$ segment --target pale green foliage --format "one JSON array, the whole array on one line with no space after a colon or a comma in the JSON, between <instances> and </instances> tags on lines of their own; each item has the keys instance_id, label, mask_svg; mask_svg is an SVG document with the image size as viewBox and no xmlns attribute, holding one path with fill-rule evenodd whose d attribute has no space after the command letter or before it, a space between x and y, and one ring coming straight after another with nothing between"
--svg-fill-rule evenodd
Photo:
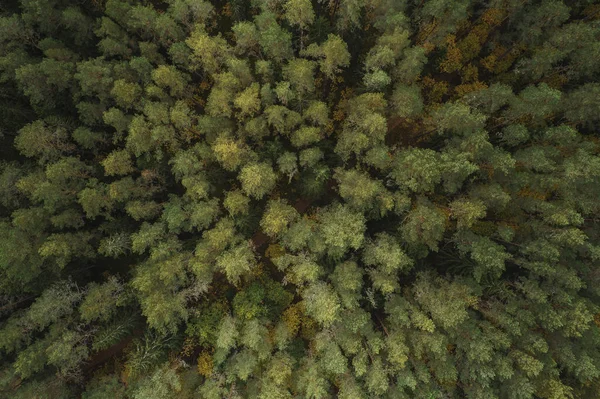
<instances>
[{"instance_id":1,"label":"pale green foliage","mask_svg":"<svg viewBox=\"0 0 600 399\"><path fill-rule=\"evenodd\" d=\"M325 126L329 121L329 110L326 104L322 102L318 101L312 101L306 109L303 114L303 118L317 125L321 126Z\"/></svg>"},{"instance_id":2,"label":"pale green foliage","mask_svg":"<svg viewBox=\"0 0 600 399\"><path fill-rule=\"evenodd\" d=\"M79 127L72 132L72 137L74 141L81 146L86 149L94 149L98 144L103 142L105 139L103 134L99 132L94 132L87 128L83 127Z\"/></svg>"},{"instance_id":3,"label":"pale green foliage","mask_svg":"<svg viewBox=\"0 0 600 399\"><path fill-rule=\"evenodd\" d=\"M192 118L192 112L187 104L183 101L177 101L174 106L170 110L170 121L176 128L181 129L187 129L191 127L193 119Z\"/></svg>"},{"instance_id":4,"label":"pale green foliage","mask_svg":"<svg viewBox=\"0 0 600 399\"><path fill-rule=\"evenodd\" d=\"M511 101L509 109L505 112L506 118L515 119L525 116L529 116L538 120L547 116L551 113L558 107L561 97L561 92L551 88L546 84L542 83L536 87L532 86L525 88L518 96Z\"/></svg>"},{"instance_id":5,"label":"pale green foliage","mask_svg":"<svg viewBox=\"0 0 600 399\"><path fill-rule=\"evenodd\" d=\"M395 62L395 56L394 52L390 47L378 45L372 48L369 52L366 58L365 62L365 66L366 70L371 72L381 70L388 67L393 66Z\"/></svg>"},{"instance_id":6,"label":"pale green foliage","mask_svg":"<svg viewBox=\"0 0 600 399\"><path fill-rule=\"evenodd\" d=\"M120 109L116 108L111 108L103 113L103 121L108 125L113 127L118 133L122 133L126 131L128 127L131 118L124 114Z\"/></svg>"},{"instance_id":7,"label":"pale green foliage","mask_svg":"<svg viewBox=\"0 0 600 399\"><path fill-rule=\"evenodd\" d=\"M40 247L38 252L42 257L53 261L61 268L63 268L75 258L94 257L94 252L89 243L91 236L88 234L82 234L76 235L72 233L64 233L60 234L56 234L50 235Z\"/></svg>"},{"instance_id":8,"label":"pale green foliage","mask_svg":"<svg viewBox=\"0 0 600 399\"><path fill-rule=\"evenodd\" d=\"M279 169L283 174L288 176L288 181L291 181L298 171L297 157L295 153L290 152L286 152L280 156L277 160L277 162Z\"/></svg>"},{"instance_id":9,"label":"pale green foliage","mask_svg":"<svg viewBox=\"0 0 600 399\"><path fill-rule=\"evenodd\" d=\"M171 66L162 65L152 71L152 78L155 83L160 87L164 89L169 89L171 96L181 96L184 92L186 82L185 78L175 67Z\"/></svg>"},{"instance_id":10,"label":"pale green foliage","mask_svg":"<svg viewBox=\"0 0 600 399\"><path fill-rule=\"evenodd\" d=\"M13 367L16 373L22 378L26 379L43 369L44 365L47 361L47 357L45 350L47 347L48 343L44 341L37 341L35 344L31 345L19 353Z\"/></svg>"},{"instance_id":11,"label":"pale green foliage","mask_svg":"<svg viewBox=\"0 0 600 399\"><path fill-rule=\"evenodd\" d=\"M279 200L269 202L261 221L261 227L266 234L272 237L278 236L286 232L290 224L296 220L299 216L298 212L284 201Z\"/></svg>"},{"instance_id":12,"label":"pale green foliage","mask_svg":"<svg viewBox=\"0 0 600 399\"><path fill-rule=\"evenodd\" d=\"M310 168L315 166L324 156L323 152L320 149L312 147L314 148L308 148L300 151L299 158L299 162L300 166Z\"/></svg>"},{"instance_id":13,"label":"pale green foliage","mask_svg":"<svg viewBox=\"0 0 600 399\"><path fill-rule=\"evenodd\" d=\"M488 238L479 236L472 234L468 234L463 240L459 241L459 248L465 252L469 252L472 259L477 263L478 267L474 272L475 278L479 280L486 273L490 272L495 275L497 275L503 271L505 267L505 261L511 257L504 249L504 247L494 242Z\"/></svg>"},{"instance_id":14,"label":"pale green foliage","mask_svg":"<svg viewBox=\"0 0 600 399\"><path fill-rule=\"evenodd\" d=\"M339 298L329 285L323 282L315 282L308 287L303 293L304 304L309 315L319 322L326 326L330 325L337 320L339 316L340 306Z\"/></svg>"},{"instance_id":15,"label":"pale green foliage","mask_svg":"<svg viewBox=\"0 0 600 399\"><path fill-rule=\"evenodd\" d=\"M115 81L111 93L118 105L124 108L130 108L135 101L141 94L141 90L139 86L134 83L130 83L122 79L120 79Z\"/></svg>"},{"instance_id":16,"label":"pale green foliage","mask_svg":"<svg viewBox=\"0 0 600 399\"><path fill-rule=\"evenodd\" d=\"M217 336L216 347L220 349L229 350L235 347L239 334L238 330L236 326L236 320L230 316L226 316L223 320L218 332Z\"/></svg>"},{"instance_id":17,"label":"pale green foliage","mask_svg":"<svg viewBox=\"0 0 600 399\"><path fill-rule=\"evenodd\" d=\"M62 335L48 346L45 351L47 356L47 364L57 367L59 371L58 375L67 376L76 369L81 362L88 357L88 347L84 343L85 337L78 333L73 331L68 331Z\"/></svg>"},{"instance_id":18,"label":"pale green foliage","mask_svg":"<svg viewBox=\"0 0 600 399\"><path fill-rule=\"evenodd\" d=\"M249 207L250 199L246 196L239 190L235 190L227 192L223 204L231 216L244 215L248 213Z\"/></svg>"},{"instance_id":19,"label":"pale green foliage","mask_svg":"<svg viewBox=\"0 0 600 399\"><path fill-rule=\"evenodd\" d=\"M186 44L193 50L192 60L209 73L217 73L222 67L229 54L230 49L224 38L217 36L218 37L209 36L205 31L198 29L191 33L190 37L186 39Z\"/></svg>"},{"instance_id":20,"label":"pale green foliage","mask_svg":"<svg viewBox=\"0 0 600 399\"><path fill-rule=\"evenodd\" d=\"M384 141L387 130L387 123L386 119L383 115L387 103L383 96L383 93L366 93L351 99L348 103L348 108L349 113L344 123L343 130L336 145L335 152L340 155L343 159L347 160L351 153L361 155L366 150L372 147L379 145Z\"/></svg>"},{"instance_id":21,"label":"pale green foliage","mask_svg":"<svg viewBox=\"0 0 600 399\"><path fill-rule=\"evenodd\" d=\"M279 269L286 271L286 279L296 285L300 286L306 283L316 282L323 270L315 261L315 260L303 254L296 256L286 254L275 259L274 262Z\"/></svg>"},{"instance_id":22,"label":"pale green foliage","mask_svg":"<svg viewBox=\"0 0 600 399\"><path fill-rule=\"evenodd\" d=\"M481 200L476 200L472 201L464 199L458 199L451 203L450 206L452 211L452 215L457 221L457 228L461 229L464 228L469 228L479 219L485 216L486 207Z\"/></svg>"},{"instance_id":23,"label":"pale green foliage","mask_svg":"<svg viewBox=\"0 0 600 399\"><path fill-rule=\"evenodd\" d=\"M120 297L123 293L124 287L116 278L113 277L101 285L95 284L90 284L87 289L87 293L79 308L82 320L88 322L99 319L102 320L108 320L115 312L120 301Z\"/></svg>"},{"instance_id":24,"label":"pale green foliage","mask_svg":"<svg viewBox=\"0 0 600 399\"><path fill-rule=\"evenodd\" d=\"M141 225L141 227L138 232L134 233L131 237L132 241L132 252L143 253L149 247L155 245L160 239L164 237L164 225L161 223L157 223L151 224L146 222Z\"/></svg>"},{"instance_id":25,"label":"pale green foliage","mask_svg":"<svg viewBox=\"0 0 600 399\"><path fill-rule=\"evenodd\" d=\"M401 187L405 187L415 192L425 192L432 191L441 180L441 162L437 153L428 149L410 148L412 149L403 150L396 154L394 161L394 167L390 175Z\"/></svg>"},{"instance_id":26,"label":"pale green foliage","mask_svg":"<svg viewBox=\"0 0 600 399\"><path fill-rule=\"evenodd\" d=\"M351 308L357 305L357 301L360 296L360 290L362 287L363 272L356 262L348 261L336 266L331 278L337 293L340 296L342 305L346 307Z\"/></svg>"},{"instance_id":27,"label":"pale green foliage","mask_svg":"<svg viewBox=\"0 0 600 399\"><path fill-rule=\"evenodd\" d=\"M414 46L405 50L402 58L397 64L394 71L396 76L404 83L413 83L420 75L424 66L427 61L426 50L421 46Z\"/></svg>"},{"instance_id":28,"label":"pale green foliage","mask_svg":"<svg viewBox=\"0 0 600 399\"><path fill-rule=\"evenodd\" d=\"M366 246L363 256L363 260L366 265L376 266L386 273L391 273L399 271L406 271L412 266L413 262L404 252L399 245L398 240L393 237L383 233L378 235L375 241Z\"/></svg>"},{"instance_id":29,"label":"pale green foliage","mask_svg":"<svg viewBox=\"0 0 600 399\"><path fill-rule=\"evenodd\" d=\"M82 190L78 195L78 202L82 207L85 213L88 218L93 219L100 215L104 209L110 208L110 202L108 202L108 196L104 187L101 186L97 188L93 188L89 187Z\"/></svg>"},{"instance_id":30,"label":"pale green foliage","mask_svg":"<svg viewBox=\"0 0 600 399\"><path fill-rule=\"evenodd\" d=\"M383 363L377 358L370 367L368 372L366 376L366 386L368 391L373 394L380 395L385 393L389 388L389 383L386 372L383 367Z\"/></svg>"},{"instance_id":31,"label":"pale green foliage","mask_svg":"<svg viewBox=\"0 0 600 399\"><path fill-rule=\"evenodd\" d=\"M351 206L358 209L369 209L375 206L379 199L385 196L386 191L382 183L378 180L373 179L366 173L356 170L337 170L335 177L338 182L340 196Z\"/></svg>"},{"instance_id":32,"label":"pale green foliage","mask_svg":"<svg viewBox=\"0 0 600 399\"><path fill-rule=\"evenodd\" d=\"M248 195L255 198L260 199L272 190L275 185L277 177L271 166L266 163L252 163L242 168L242 169L238 177L242 185L242 190Z\"/></svg>"},{"instance_id":33,"label":"pale green foliage","mask_svg":"<svg viewBox=\"0 0 600 399\"><path fill-rule=\"evenodd\" d=\"M502 141L507 145L511 146L515 146L529 139L530 135L526 127L522 125L510 125L503 129L502 134Z\"/></svg>"},{"instance_id":34,"label":"pale green foliage","mask_svg":"<svg viewBox=\"0 0 600 399\"><path fill-rule=\"evenodd\" d=\"M273 91L277 98L277 100L285 106L287 106L296 99L296 96L293 90L292 90L290 82L286 81L280 81L275 87Z\"/></svg>"},{"instance_id":35,"label":"pale green foliage","mask_svg":"<svg viewBox=\"0 0 600 399\"><path fill-rule=\"evenodd\" d=\"M281 27L278 23L273 13L269 11L265 11L255 17L255 23L259 31L258 40L262 50L267 56L269 58L277 62L281 62L292 57L293 54L291 42L291 33Z\"/></svg>"},{"instance_id":36,"label":"pale green foliage","mask_svg":"<svg viewBox=\"0 0 600 399\"><path fill-rule=\"evenodd\" d=\"M355 213L345 206L339 205L333 205L322 212L319 216L319 233L327 249L327 253L333 257L342 257L344 253L350 249L358 249L362 244L364 239L365 219L361 213Z\"/></svg>"},{"instance_id":37,"label":"pale green foliage","mask_svg":"<svg viewBox=\"0 0 600 399\"><path fill-rule=\"evenodd\" d=\"M121 175L126 175L131 173L134 169L129 154L125 151L114 151L106 157L102 163L104 167L105 172L108 176Z\"/></svg>"},{"instance_id":38,"label":"pale green foliage","mask_svg":"<svg viewBox=\"0 0 600 399\"><path fill-rule=\"evenodd\" d=\"M596 124L600 118L597 112L600 95L600 84L596 83L587 83L569 94L568 98L564 101L566 109L565 115L567 119L578 124L585 125L591 125L595 122Z\"/></svg>"},{"instance_id":39,"label":"pale green foliage","mask_svg":"<svg viewBox=\"0 0 600 399\"><path fill-rule=\"evenodd\" d=\"M292 224L285 235L282 238L282 244L294 251L302 249L310 244L313 237L313 232L316 228L316 223L305 218L301 218L300 220Z\"/></svg>"},{"instance_id":40,"label":"pale green foliage","mask_svg":"<svg viewBox=\"0 0 600 399\"><path fill-rule=\"evenodd\" d=\"M24 321L29 328L34 328L38 330L42 330L46 327L60 318L73 312L73 305L81 299L82 294L74 283L68 282L61 282L44 291L42 295L32 304L24 316Z\"/></svg>"},{"instance_id":41,"label":"pale green foliage","mask_svg":"<svg viewBox=\"0 0 600 399\"><path fill-rule=\"evenodd\" d=\"M392 81L389 75L385 71L379 70L366 74L363 78L364 84L369 90L376 91L382 90L386 87L390 85Z\"/></svg>"},{"instance_id":42,"label":"pale green foliage","mask_svg":"<svg viewBox=\"0 0 600 399\"><path fill-rule=\"evenodd\" d=\"M224 252L216 258L216 267L224 272L231 283L236 284L243 275L251 271L255 264L255 257L249 243L243 243Z\"/></svg>"},{"instance_id":43,"label":"pale green foliage","mask_svg":"<svg viewBox=\"0 0 600 399\"><path fill-rule=\"evenodd\" d=\"M242 119L246 117L255 115L259 111L261 104L259 96L259 87L258 83L254 83L245 89L239 94L238 94L234 100L235 107L239 109L238 119Z\"/></svg>"},{"instance_id":44,"label":"pale green foliage","mask_svg":"<svg viewBox=\"0 0 600 399\"><path fill-rule=\"evenodd\" d=\"M177 397L182 388L182 384L179 376L176 371L167 364L158 369L150 376L145 378L139 386L133 393L133 399L149 399L153 398L160 399L169 399Z\"/></svg>"},{"instance_id":45,"label":"pale green foliage","mask_svg":"<svg viewBox=\"0 0 600 399\"><path fill-rule=\"evenodd\" d=\"M44 160L58 156L63 151L68 149L67 141L68 135L64 128L47 126L43 121L36 121L27 125L20 130L18 135L15 140L15 147L24 155L28 157L36 157Z\"/></svg>"},{"instance_id":46,"label":"pale green foliage","mask_svg":"<svg viewBox=\"0 0 600 399\"><path fill-rule=\"evenodd\" d=\"M300 391L304 393L305 397L315 399L324 399L329 397L328 391L329 389L329 385L317 364L315 364L314 360L307 360L300 373L299 379L297 382Z\"/></svg>"},{"instance_id":47,"label":"pale green foliage","mask_svg":"<svg viewBox=\"0 0 600 399\"><path fill-rule=\"evenodd\" d=\"M315 15L312 5L310 0L288 0L285 4L285 17L289 22L292 25L298 26L301 29L306 29L314 21Z\"/></svg>"},{"instance_id":48,"label":"pale green foliage","mask_svg":"<svg viewBox=\"0 0 600 399\"><path fill-rule=\"evenodd\" d=\"M465 98L470 105L475 106L488 115L494 113L510 102L513 99L514 95L511 87L500 83L493 83L490 87L467 94Z\"/></svg>"},{"instance_id":49,"label":"pale green foliage","mask_svg":"<svg viewBox=\"0 0 600 399\"><path fill-rule=\"evenodd\" d=\"M212 147L216 158L226 170L233 171L238 169L244 162L248 158L249 154L247 150L242 143L227 137L220 137L214 142Z\"/></svg>"},{"instance_id":50,"label":"pale green foliage","mask_svg":"<svg viewBox=\"0 0 600 399\"><path fill-rule=\"evenodd\" d=\"M188 317L188 311L185 306L185 298L181 292L177 292L177 287L185 282L186 276L183 267L187 254L171 255L172 248L177 248L176 243L172 241L159 246L153 250L152 259L139 267L136 275L131 284L140 294L142 313L147 319L148 324L159 331L173 330L177 328L177 324Z\"/></svg>"},{"instance_id":51,"label":"pale green foliage","mask_svg":"<svg viewBox=\"0 0 600 399\"><path fill-rule=\"evenodd\" d=\"M415 85L408 86L406 85L397 85L395 88L391 98L391 102L394 107L395 114L400 117L406 118L407 117L413 117L420 114L423 110L423 101L419 87Z\"/></svg>"},{"instance_id":52,"label":"pale green foliage","mask_svg":"<svg viewBox=\"0 0 600 399\"><path fill-rule=\"evenodd\" d=\"M301 98L310 93L314 92L315 88L314 77L314 70L316 66L315 62L300 58L294 58L288 62L288 63L283 69L283 75L290 83L292 87L299 97Z\"/></svg>"},{"instance_id":53,"label":"pale green foliage","mask_svg":"<svg viewBox=\"0 0 600 399\"><path fill-rule=\"evenodd\" d=\"M404 223L400 228L404 240L411 245L426 245L430 250L437 251L439 241L441 240L445 230L446 217L440 210L429 203L420 203L413 209L409 213Z\"/></svg>"},{"instance_id":54,"label":"pale green foliage","mask_svg":"<svg viewBox=\"0 0 600 399\"><path fill-rule=\"evenodd\" d=\"M296 147L302 147L317 143L321 140L322 136L321 129L317 127L303 126L293 132L291 139L292 144Z\"/></svg>"},{"instance_id":55,"label":"pale green foliage","mask_svg":"<svg viewBox=\"0 0 600 399\"><path fill-rule=\"evenodd\" d=\"M247 381L248 379L253 373L258 363L256 356L252 352L245 349L232 356L230 363L231 363L230 367L232 372L242 381Z\"/></svg>"},{"instance_id":56,"label":"pale green foliage","mask_svg":"<svg viewBox=\"0 0 600 399\"><path fill-rule=\"evenodd\" d=\"M250 51L258 46L258 34L257 30L256 25L250 22L244 21L240 21L235 24L232 28L232 32L234 33L236 41L236 47L237 51L241 53Z\"/></svg>"},{"instance_id":57,"label":"pale green foliage","mask_svg":"<svg viewBox=\"0 0 600 399\"><path fill-rule=\"evenodd\" d=\"M412 289L415 299L430 316L436 325L446 329L454 327L461 322L468 318L467 308L470 304L471 298L471 293L469 287L458 282L449 282L438 277L434 278L420 274Z\"/></svg>"},{"instance_id":58,"label":"pale green foliage","mask_svg":"<svg viewBox=\"0 0 600 399\"><path fill-rule=\"evenodd\" d=\"M465 104L458 102L449 103L449 102L440 107L433 115L434 122L439 132L450 131L454 133L462 135L478 131L482 129L487 118L482 114Z\"/></svg>"},{"instance_id":59,"label":"pale green foliage","mask_svg":"<svg viewBox=\"0 0 600 399\"><path fill-rule=\"evenodd\" d=\"M320 67L321 72L331 79L335 76L335 74L340 72L342 67L348 66L350 61L350 56L347 45L339 36L332 34L327 36L327 40L320 45L312 44L305 50L305 54L310 57L317 59Z\"/></svg>"}]
</instances>

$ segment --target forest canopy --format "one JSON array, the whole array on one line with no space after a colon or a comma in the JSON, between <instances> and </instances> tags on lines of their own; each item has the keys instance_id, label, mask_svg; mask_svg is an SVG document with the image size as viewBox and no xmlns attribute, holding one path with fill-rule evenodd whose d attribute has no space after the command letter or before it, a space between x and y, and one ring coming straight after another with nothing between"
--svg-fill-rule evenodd
<instances>
[{"instance_id":1,"label":"forest canopy","mask_svg":"<svg viewBox=\"0 0 600 399\"><path fill-rule=\"evenodd\" d=\"M551 399L600 398L600 3L591 0L121 0L5 0L0 3L0 397L19 399L213 399L226 398Z\"/></svg>"}]
</instances>

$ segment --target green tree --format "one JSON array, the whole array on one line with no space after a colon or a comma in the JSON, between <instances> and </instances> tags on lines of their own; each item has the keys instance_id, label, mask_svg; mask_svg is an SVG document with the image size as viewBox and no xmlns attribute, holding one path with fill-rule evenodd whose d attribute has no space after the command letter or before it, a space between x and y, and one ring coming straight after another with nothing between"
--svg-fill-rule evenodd
<instances>
[{"instance_id":1,"label":"green tree","mask_svg":"<svg viewBox=\"0 0 600 399\"><path fill-rule=\"evenodd\" d=\"M341 68L349 65L350 61L350 55L347 44L338 36L333 34L328 35L327 40L320 45L314 43L308 46L304 52L306 56L317 59L320 67L321 72L331 79L338 73L341 72Z\"/></svg>"},{"instance_id":2,"label":"green tree","mask_svg":"<svg viewBox=\"0 0 600 399\"><path fill-rule=\"evenodd\" d=\"M307 29L311 25L314 20L315 16L311 2L308 0L290 0L285 3L285 17L291 25L296 26L303 30Z\"/></svg>"},{"instance_id":3,"label":"green tree","mask_svg":"<svg viewBox=\"0 0 600 399\"><path fill-rule=\"evenodd\" d=\"M319 233L325 245L327 253L333 257L338 258L344 255L344 253L350 249L357 249L361 246L364 239L365 219L361 213L355 213L348 208L342 205L336 204L322 211L319 217L320 224L319 227Z\"/></svg>"},{"instance_id":4,"label":"green tree","mask_svg":"<svg viewBox=\"0 0 600 399\"><path fill-rule=\"evenodd\" d=\"M291 206L286 204L285 201L278 200L276 201L270 201L268 205L261 221L261 226L264 232L270 236L277 236L283 234L294 220L298 218L298 212Z\"/></svg>"},{"instance_id":5,"label":"green tree","mask_svg":"<svg viewBox=\"0 0 600 399\"><path fill-rule=\"evenodd\" d=\"M594 2L540 1L246 0L95 1L7 0L0 9L0 397L15 398L366 398L600 398L600 278L596 267L600 256L600 145L596 135L599 123L600 8Z\"/></svg>"},{"instance_id":6,"label":"green tree","mask_svg":"<svg viewBox=\"0 0 600 399\"><path fill-rule=\"evenodd\" d=\"M432 204L427 202L422 202L412 209L409 213L404 223L400 228L404 240L411 245L426 245L430 250L437 251L439 247L439 243L443 236L445 230L446 218L445 214L438 208Z\"/></svg>"},{"instance_id":7,"label":"green tree","mask_svg":"<svg viewBox=\"0 0 600 399\"><path fill-rule=\"evenodd\" d=\"M263 197L271 191L275 186L277 177L271 166L266 163L252 163L243 167L238 177L242 185L242 190L249 196L259 199Z\"/></svg>"}]
</instances>

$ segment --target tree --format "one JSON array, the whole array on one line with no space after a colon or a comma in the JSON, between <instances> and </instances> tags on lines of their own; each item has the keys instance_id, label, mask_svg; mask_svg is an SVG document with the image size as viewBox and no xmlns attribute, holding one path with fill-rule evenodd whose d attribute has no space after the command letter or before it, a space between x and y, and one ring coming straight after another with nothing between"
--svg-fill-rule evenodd
<instances>
[{"instance_id":1,"label":"tree","mask_svg":"<svg viewBox=\"0 0 600 399\"><path fill-rule=\"evenodd\" d=\"M307 0L290 0L285 3L285 17L289 22L292 26L298 26L301 30L305 30L311 25L314 20L315 16L311 2Z\"/></svg>"},{"instance_id":2,"label":"tree","mask_svg":"<svg viewBox=\"0 0 600 399\"><path fill-rule=\"evenodd\" d=\"M327 249L327 254L337 259L345 254L344 253L350 249L357 249L361 246L364 239L365 219L362 214L353 212L343 205L336 204L322 211L319 217L319 233Z\"/></svg>"},{"instance_id":3,"label":"tree","mask_svg":"<svg viewBox=\"0 0 600 399\"><path fill-rule=\"evenodd\" d=\"M110 154L107 157L103 162L104 167L106 175L110 176L117 175L126 175L130 173L134 170L131 160L128 153L124 151L115 151Z\"/></svg>"},{"instance_id":4,"label":"tree","mask_svg":"<svg viewBox=\"0 0 600 399\"><path fill-rule=\"evenodd\" d=\"M164 88L168 88L170 91L170 95L176 97L181 96L184 92L186 84L186 80L185 76L174 67L162 65L152 71L152 79L159 87Z\"/></svg>"},{"instance_id":5,"label":"tree","mask_svg":"<svg viewBox=\"0 0 600 399\"><path fill-rule=\"evenodd\" d=\"M130 108L134 104L136 100L141 94L141 90L139 86L135 83L130 83L122 79L114 81L114 85L111 91L111 94L119 106L126 108Z\"/></svg>"},{"instance_id":6,"label":"tree","mask_svg":"<svg viewBox=\"0 0 600 399\"><path fill-rule=\"evenodd\" d=\"M337 170L335 176L338 183L340 196L352 207L362 210L367 210L372 209L377 206L379 201L383 200L387 193L381 182L373 179L366 173L356 170ZM387 210L384 203L380 208L383 213Z\"/></svg>"},{"instance_id":7,"label":"tree","mask_svg":"<svg viewBox=\"0 0 600 399\"><path fill-rule=\"evenodd\" d=\"M250 87L247 88L243 91L234 99L234 106L240 110L239 119L243 119L245 117L254 115L260 110L261 104L259 96L259 86L257 83L253 83Z\"/></svg>"},{"instance_id":8,"label":"tree","mask_svg":"<svg viewBox=\"0 0 600 399\"><path fill-rule=\"evenodd\" d=\"M315 88L314 81L314 76L315 62L300 58L294 58L288 62L288 64L284 66L283 71L284 78L288 80L300 99L304 98L307 95L314 92Z\"/></svg>"},{"instance_id":9,"label":"tree","mask_svg":"<svg viewBox=\"0 0 600 399\"><path fill-rule=\"evenodd\" d=\"M309 315L315 318L315 320L324 325L331 325L338 317L338 313L340 306L338 297L331 288L331 287L322 282L317 282L308 287L303 294L306 309Z\"/></svg>"},{"instance_id":10,"label":"tree","mask_svg":"<svg viewBox=\"0 0 600 399\"><path fill-rule=\"evenodd\" d=\"M407 188L415 192L423 192L432 191L441 180L441 163L436 152L428 149L423 149L415 148L401 151L396 156L394 163L394 167L390 175L396 182L399 186Z\"/></svg>"},{"instance_id":11,"label":"tree","mask_svg":"<svg viewBox=\"0 0 600 399\"><path fill-rule=\"evenodd\" d=\"M400 228L404 240L411 245L426 245L431 251L437 251L439 247L438 244L442 238L445 230L446 218L442 211L434 206L430 203L425 202L419 204L410 211L405 222Z\"/></svg>"},{"instance_id":12,"label":"tree","mask_svg":"<svg viewBox=\"0 0 600 399\"><path fill-rule=\"evenodd\" d=\"M263 197L273 189L276 183L277 176L270 165L264 162L262 163L252 163L243 167L238 177L242 185L242 190L249 196L259 199Z\"/></svg>"},{"instance_id":13,"label":"tree","mask_svg":"<svg viewBox=\"0 0 600 399\"><path fill-rule=\"evenodd\" d=\"M290 223L292 223L299 216L297 211L292 206L288 205L283 201L278 200L276 201L270 201L267 206L266 210L261 221L261 226L264 232L270 236L277 236L285 233Z\"/></svg>"},{"instance_id":14,"label":"tree","mask_svg":"<svg viewBox=\"0 0 600 399\"><path fill-rule=\"evenodd\" d=\"M418 116L423 110L423 100L419 88L416 86L412 86L398 85L394 90L391 101L394 107L396 116L397 115L404 118Z\"/></svg>"},{"instance_id":15,"label":"tree","mask_svg":"<svg viewBox=\"0 0 600 399\"><path fill-rule=\"evenodd\" d=\"M231 50L224 38L218 36L214 37L209 36L203 29L197 29L192 32L190 37L186 39L186 43L192 50L192 60L195 65L204 69L210 74L214 74L219 72L228 58Z\"/></svg>"},{"instance_id":16,"label":"tree","mask_svg":"<svg viewBox=\"0 0 600 399\"><path fill-rule=\"evenodd\" d=\"M509 108L505 114L507 118L514 120L525 116L529 116L535 120L539 121L553 112L559 106L561 95L560 91L551 88L546 84L542 83L536 87L532 86L525 88L512 102ZM532 107L534 103L537 107Z\"/></svg>"},{"instance_id":17,"label":"tree","mask_svg":"<svg viewBox=\"0 0 600 399\"><path fill-rule=\"evenodd\" d=\"M179 375L177 374L175 370L166 365L165 365L150 376L144 379L133 394L133 398L138 399L157 398L166 399L176 397L182 388Z\"/></svg>"},{"instance_id":18,"label":"tree","mask_svg":"<svg viewBox=\"0 0 600 399\"><path fill-rule=\"evenodd\" d=\"M41 120L27 125L20 130L18 135L15 139L15 147L24 155L28 157L34 157L38 158L43 162L58 157L63 152L69 151L68 132L61 126L52 127L47 125Z\"/></svg>"},{"instance_id":19,"label":"tree","mask_svg":"<svg viewBox=\"0 0 600 399\"><path fill-rule=\"evenodd\" d=\"M24 65L15 71L15 77L24 94L28 96L32 105L41 109L52 109L62 102L53 95L60 93L65 94L68 98L68 92L71 88L73 84L73 74L74 64L71 62L64 62L48 58L46 58L39 63ZM52 101L56 101L53 105Z\"/></svg>"},{"instance_id":20,"label":"tree","mask_svg":"<svg viewBox=\"0 0 600 399\"><path fill-rule=\"evenodd\" d=\"M250 199L243 194L240 190L236 190L227 192L224 201L224 205L227 210L231 216L244 215L248 213L249 207Z\"/></svg>"},{"instance_id":21,"label":"tree","mask_svg":"<svg viewBox=\"0 0 600 399\"><path fill-rule=\"evenodd\" d=\"M0 385L0 397L17 398L333 398L600 398L600 274L597 265L600 255L600 143L595 135L600 122L600 33L598 4L560 0L524 1L263 0L69 1L57 0L7 0L0 7Z\"/></svg>"},{"instance_id":22,"label":"tree","mask_svg":"<svg viewBox=\"0 0 600 399\"><path fill-rule=\"evenodd\" d=\"M216 266L224 272L231 283L236 284L242 275L251 271L254 265L254 255L248 243L244 243L221 254L216 260Z\"/></svg>"},{"instance_id":23,"label":"tree","mask_svg":"<svg viewBox=\"0 0 600 399\"><path fill-rule=\"evenodd\" d=\"M391 84L391 79L388 74L384 71L380 70L377 70L373 72L365 75L363 79L365 85L369 90L378 91L382 90L386 87Z\"/></svg>"},{"instance_id":24,"label":"tree","mask_svg":"<svg viewBox=\"0 0 600 399\"><path fill-rule=\"evenodd\" d=\"M363 256L363 260L366 265L374 266L378 266L387 273L391 273L399 270L411 268L413 261L408 257L400 247L397 241L392 237L384 233L383 234L378 235L375 241L367 246L366 247Z\"/></svg>"},{"instance_id":25,"label":"tree","mask_svg":"<svg viewBox=\"0 0 600 399\"><path fill-rule=\"evenodd\" d=\"M291 33L281 27L278 23L273 13L269 11L264 11L253 19L258 29L258 42L262 50L267 56L270 59L278 63L280 63L285 60L291 58L293 54L292 45L292 38Z\"/></svg>"},{"instance_id":26,"label":"tree","mask_svg":"<svg viewBox=\"0 0 600 399\"><path fill-rule=\"evenodd\" d=\"M593 126L598 122L598 115L592 110L596 109L597 99L597 93L600 92L600 85L592 83L588 83L569 94L567 98L564 102L565 106L565 116L571 121L582 125Z\"/></svg>"},{"instance_id":27,"label":"tree","mask_svg":"<svg viewBox=\"0 0 600 399\"><path fill-rule=\"evenodd\" d=\"M223 166L226 170L233 171L237 170L251 155L240 141L236 141L230 138L220 136L215 141L212 147L216 158Z\"/></svg>"},{"instance_id":28,"label":"tree","mask_svg":"<svg viewBox=\"0 0 600 399\"><path fill-rule=\"evenodd\" d=\"M457 221L457 229L465 228L469 228L479 219L485 216L486 212L486 208L481 200L473 200L461 199L459 198L451 203L452 215Z\"/></svg>"},{"instance_id":29,"label":"tree","mask_svg":"<svg viewBox=\"0 0 600 399\"><path fill-rule=\"evenodd\" d=\"M350 62L350 54L347 45L339 36L333 34L329 34L327 40L320 45L312 44L307 47L304 53L307 56L317 59L322 73L326 75L329 79L333 79L335 74L340 72L342 67L348 66Z\"/></svg>"}]
</instances>

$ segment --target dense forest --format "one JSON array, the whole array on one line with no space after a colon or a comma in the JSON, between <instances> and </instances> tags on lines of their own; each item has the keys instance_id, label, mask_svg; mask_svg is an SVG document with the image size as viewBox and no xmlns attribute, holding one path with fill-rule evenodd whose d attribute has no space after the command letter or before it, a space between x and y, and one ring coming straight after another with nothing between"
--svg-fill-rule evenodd
<instances>
[{"instance_id":1,"label":"dense forest","mask_svg":"<svg viewBox=\"0 0 600 399\"><path fill-rule=\"evenodd\" d=\"M0 397L15 399L215 399L226 398L551 399L600 398L600 1L587 0L1 0L0 5Z\"/></svg>"}]
</instances>

